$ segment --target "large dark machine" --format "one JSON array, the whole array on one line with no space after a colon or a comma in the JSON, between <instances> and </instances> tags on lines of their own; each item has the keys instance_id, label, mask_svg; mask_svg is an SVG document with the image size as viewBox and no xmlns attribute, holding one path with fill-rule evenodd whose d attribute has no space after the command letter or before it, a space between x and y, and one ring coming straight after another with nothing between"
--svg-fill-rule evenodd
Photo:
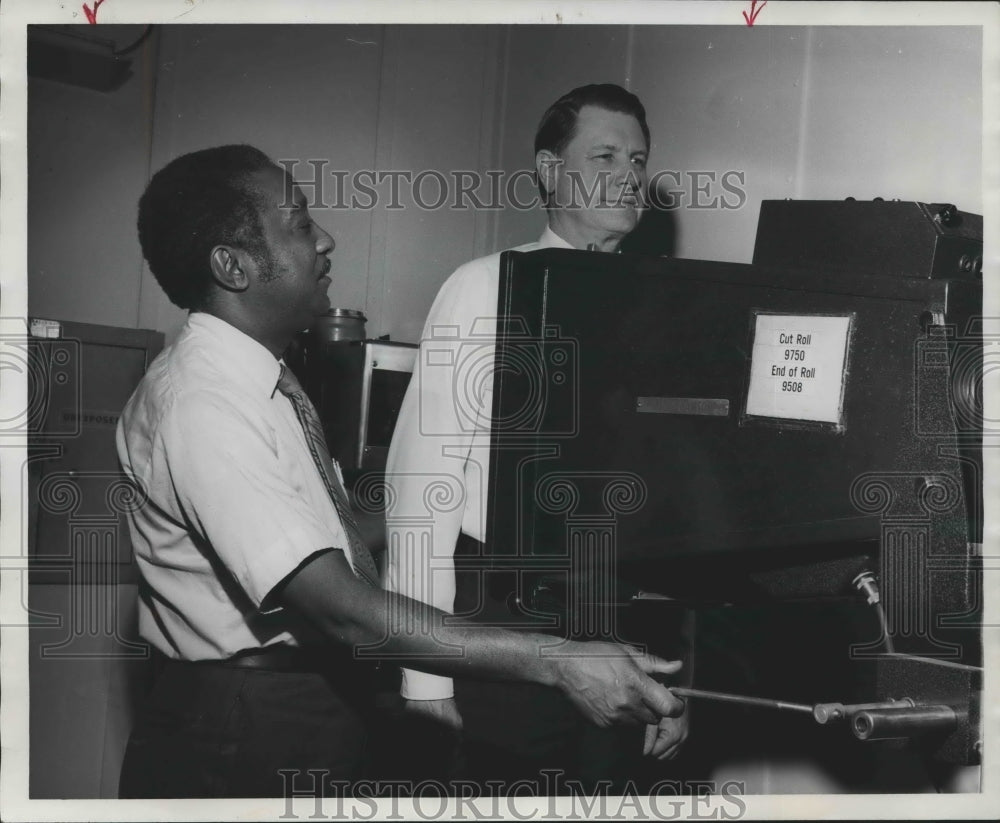
<instances>
[{"instance_id":1,"label":"large dark machine","mask_svg":"<svg viewBox=\"0 0 1000 823\"><path fill-rule=\"evenodd\" d=\"M622 605L754 610L764 603L797 603L848 628L823 689L796 694L794 673L783 681L801 709L812 714L816 733L840 724L851 740L906 739L932 759L963 764L977 763L980 755L982 470L982 219L945 204L772 201L762 206L753 265L556 250L506 254L502 262L495 381L487 551L491 568L517 570L514 597L525 617L578 637L614 636ZM784 636L773 638L772 648L790 645Z\"/></svg>"}]
</instances>

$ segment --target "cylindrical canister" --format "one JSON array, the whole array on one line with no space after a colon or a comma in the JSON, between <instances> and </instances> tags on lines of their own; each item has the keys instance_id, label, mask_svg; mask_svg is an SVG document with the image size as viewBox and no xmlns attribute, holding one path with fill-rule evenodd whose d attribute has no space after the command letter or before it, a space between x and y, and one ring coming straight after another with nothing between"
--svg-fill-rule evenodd
<instances>
[{"instance_id":1,"label":"cylindrical canister","mask_svg":"<svg viewBox=\"0 0 1000 823\"><path fill-rule=\"evenodd\" d=\"M313 341L318 344L354 340L364 340L366 335L365 326L367 319L362 311L353 309L331 308L323 315L317 318L310 331Z\"/></svg>"}]
</instances>

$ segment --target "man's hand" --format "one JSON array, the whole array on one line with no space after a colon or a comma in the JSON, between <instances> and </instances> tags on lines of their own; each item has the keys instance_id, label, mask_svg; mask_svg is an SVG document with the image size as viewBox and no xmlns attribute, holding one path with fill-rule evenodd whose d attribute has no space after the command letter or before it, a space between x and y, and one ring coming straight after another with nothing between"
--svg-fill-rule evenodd
<instances>
[{"instance_id":1,"label":"man's hand","mask_svg":"<svg viewBox=\"0 0 1000 823\"><path fill-rule=\"evenodd\" d=\"M429 718L449 728L458 731L462 729L462 720L454 698L431 700L412 700L408 699L404 701L404 711L409 712Z\"/></svg>"},{"instance_id":2,"label":"man's hand","mask_svg":"<svg viewBox=\"0 0 1000 823\"><path fill-rule=\"evenodd\" d=\"M688 714L686 710L678 717L663 717L658 724L648 724L646 730L643 754L655 758L660 761L672 759L677 754L688 735Z\"/></svg>"},{"instance_id":3,"label":"man's hand","mask_svg":"<svg viewBox=\"0 0 1000 823\"><path fill-rule=\"evenodd\" d=\"M648 676L653 673L673 674L681 668L681 661L667 661L651 655L646 655L631 647L605 642L572 642L558 655L556 684L587 718L602 728L619 723L637 723L656 724L664 717L678 717L684 710L684 704L665 687Z\"/></svg>"}]
</instances>

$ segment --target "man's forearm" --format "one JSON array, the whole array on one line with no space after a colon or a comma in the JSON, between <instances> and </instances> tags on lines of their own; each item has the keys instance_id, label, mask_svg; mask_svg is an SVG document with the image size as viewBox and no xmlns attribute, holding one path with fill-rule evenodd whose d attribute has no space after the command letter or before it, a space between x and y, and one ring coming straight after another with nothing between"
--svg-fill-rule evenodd
<instances>
[{"instance_id":1,"label":"man's forearm","mask_svg":"<svg viewBox=\"0 0 1000 823\"><path fill-rule=\"evenodd\" d=\"M353 647L358 657L387 658L398 664L438 674L483 676L493 679L517 679L553 685L555 678L552 666L542 659L541 647L554 641L545 635L509 631L463 621L436 608L403 595L374 588L360 581L350 572L342 553L333 551L316 559L286 584L282 600L307 616L329 639ZM322 577L326 581L318 585L311 585L310 577Z\"/></svg>"},{"instance_id":2,"label":"man's forearm","mask_svg":"<svg viewBox=\"0 0 1000 823\"><path fill-rule=\"evenodd\" d=\"M684 704L648 676L655 672L670 674L678 670L681 664L650 657L614 643L564 643L560 654L542 655L542 648L553 640L545 635L508 631L464 622L430 606L368 585L355 577L342 552L333 550L320 553L294 574L276 594L284 605L302 614L330 640L352 646L360 657L387 658L429 671L533 682L560 688L581 712L597 725L627 722L656 723L660 717L679 714Z\"/></svg>"},{"instance_id":3,"label":"man's forearm","mask_svg":"<svg viewBox=\"0 0 1000 823\"><path fill-rule=\"evenodd\" d=\"M494 679L516 679L554 686L556 677L553 667L543 659L542 649L556 642L552 637L537 633L515 632L496 627L487 627L445 613L431 606L394 593L387 593L383 620L379 626L369 625L358 634L374 633L378 649L401 665L437 674L452 676L479 676ZM355 643L355 648L362 654L364 645Z\"/></svg>"}]
</instances>

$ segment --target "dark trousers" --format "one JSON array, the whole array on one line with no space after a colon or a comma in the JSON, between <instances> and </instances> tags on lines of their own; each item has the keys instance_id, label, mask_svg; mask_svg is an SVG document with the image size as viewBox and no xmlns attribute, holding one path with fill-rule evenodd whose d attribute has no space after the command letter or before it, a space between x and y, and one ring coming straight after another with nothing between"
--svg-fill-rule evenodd
<instances>
[{"instance_id":1,"label":"dark trousers","mask_svg":"<svg viewBox=\"0 0 1000 823\"><path fill-rule=\"evenodd\" d=\"M455 683L456 700L463 719L462 764L460 776L485 785L487 781L504 781L503 793L510 792L515 781L527 780L538 787L538 793L563 795L584 792L590 794L602 787L610 794L620 794L626 781L638 773L645 728L635 726L599 727L590 722L561 692L548 687L519 683L503 683L458 679Z\"/></svg>"},{"instance_id":2,"label":"dark trousers","mask_svg":"<svg viewBox=\"0 0 1000 823\"><path fill-rule=\"evenodd\" d=\"M605 780L612 792L635 774L641 763L644 726L598 727L587 719L558 689L529 683L501 682L455 677L455 698L463 723L459 776L484 784L489 780L502 780L509 786L520 779L534 782L541 794L571 794L577 789L573 782L589 794ZM515 572L457 571L455 612L475 612L474 621L495 624L509 623L514 619L511 604L516 582ZM473 556L481 552L481 545L462 534L456 549L457 556ZM558 781L542 772L549 769L559 771ZM533 630L553 632L555 642L560 631L540 627Z\"/></svg>"},{"instance_id":3,"label":"dark trousers","mask_svg":"<svg viewBox=\"0 0 1000 823\"><path fill-rule=\"evenodd\" d=\"M370 677L355 671L295 672L226 667L218 664L166 661L144 711L130 735L121 774L119 792L121 798L228 797L281 797L292 793L343 794L343 789L330 787L330 781L350 781L361 775L366 754L368 703L371 696ZM312 776L307 770L320 770Z\"/></svg>"}]
</instances>

